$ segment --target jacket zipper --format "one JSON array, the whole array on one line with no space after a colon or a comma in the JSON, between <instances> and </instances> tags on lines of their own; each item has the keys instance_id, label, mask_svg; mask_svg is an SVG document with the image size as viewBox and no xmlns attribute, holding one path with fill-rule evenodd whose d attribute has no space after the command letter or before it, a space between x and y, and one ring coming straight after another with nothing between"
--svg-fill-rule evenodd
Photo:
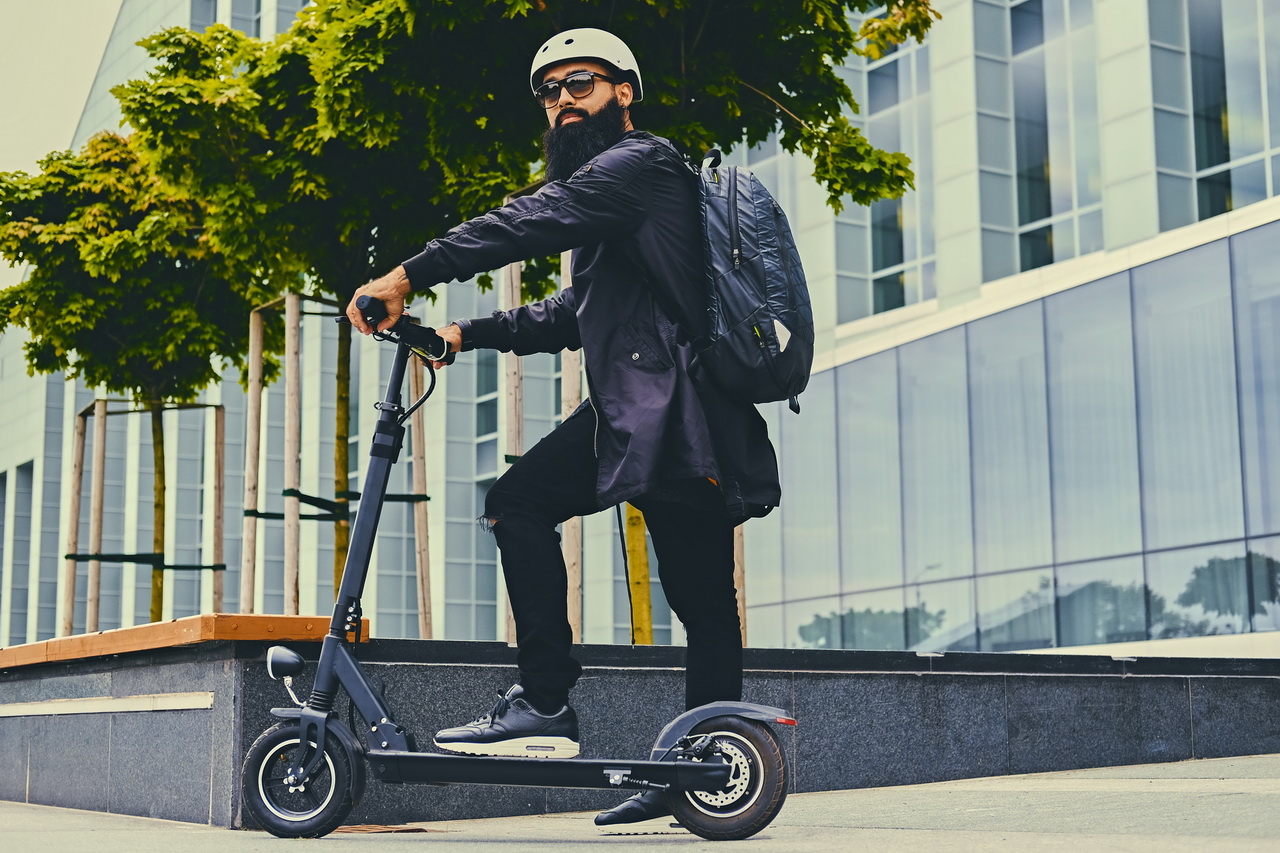
<instances>
[{"instance_id":1,"label":"jacket zipper","mask_svg":"<svg viewBox=\"0 0 1280 853\"><path fill-rule=\"evenodd\" d=\"M737 205L737 187L739 175L735 169L728 169L728 195L730 230L730 243L733 266L736 270L741 264L741 236L739 232L739 221Z\"/></svg>"},{"instance_id":2,"label":"jacket zipper","mask_svg":"<svg viewBox=\"0 0 1280 853\"><path fill-rule=\"evenodd\" d=\"M587 400L592 410L595 421L593 432L593 453L596 459L599 460L598 443L598 438L600 422L600 418L599 413L594 404L594 394L589 370L584 369L587 388Z\"/></svg>"}]
</instances>

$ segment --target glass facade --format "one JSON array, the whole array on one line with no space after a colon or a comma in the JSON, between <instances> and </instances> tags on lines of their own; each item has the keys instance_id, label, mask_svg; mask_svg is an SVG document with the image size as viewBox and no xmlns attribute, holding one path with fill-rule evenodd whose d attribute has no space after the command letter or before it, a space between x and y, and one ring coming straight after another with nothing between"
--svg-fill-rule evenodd
<instances>
[{"instance_id":1,"label":"glass facade","mask_svg":"<svg viewBox=\"0 0 1280 853\"><path fill-rule=\"evenodd\" d=\"M1270 314L1280 282L1274 261L1280 222L1220 239L849 362L817 375L805 395L805 428L780 411L780 457L789 477L777 518L755 523L781 526L783 602L755 599L748 574L749 624L790 646L876 648L949 649L1004 650L1275 630L1280 612L1280 531L1273 493L1280 471L1274 436L1280 428L1280 383ZM838 588L817 564L839 560ZM822 432L836 424L839 440Z\"/></svg>"}]
</instances>

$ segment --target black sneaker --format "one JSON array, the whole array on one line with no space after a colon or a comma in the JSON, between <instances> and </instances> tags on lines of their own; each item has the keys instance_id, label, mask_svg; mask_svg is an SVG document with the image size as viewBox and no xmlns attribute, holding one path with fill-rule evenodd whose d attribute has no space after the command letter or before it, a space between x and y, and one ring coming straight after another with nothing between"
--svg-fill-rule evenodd
<instances>
[{"instance_id":1,"label":"black sneaker","mask_svg":"<svg viewBox=\"0 0 1280 853\"><path fill-rule=\"evenodd\" d=\"M434 743L439 748L450 751L477 755L531 757L574 758L579 754L579 734L576 713L567 705L551 716L542 714L521 697L523 691L521 685L513 685L490 712L465 725L441 730L435 736Z\"/></svg>"},{"instance_id":2,"label":"black sneaker","mask_svg":"<svg viewBox=\"0 0 1280 853\"><path fill-rule=\"evenodd\" d=\"M660 791L644 791L634 795L613 808L600 813L593 819L596 825L603 826L634 823L672 815L672 811L666 800L666 795Z\"/></svg>"}]
</instances>

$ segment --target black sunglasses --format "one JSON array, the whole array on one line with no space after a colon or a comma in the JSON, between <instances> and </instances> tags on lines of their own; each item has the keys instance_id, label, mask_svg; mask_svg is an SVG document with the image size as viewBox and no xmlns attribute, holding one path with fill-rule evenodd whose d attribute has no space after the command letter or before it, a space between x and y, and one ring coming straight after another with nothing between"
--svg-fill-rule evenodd
<instances>
[{"instance_id":1,"label":"black sunglasses","mask_svg":"<svg viewBox=\"0 0 1280 853\"><path fill-rule=\"evenodd\" d=\"M584 71L569 75L560 80L547 82L537 88L534 92L534 97L544 109L551 109L557 105L561 96L561 89L567 90L572 97L576 99L587 97L593 92L596 78L615 84L619 82L615 79L595 72Z\"/></svg>"}]
</instances>

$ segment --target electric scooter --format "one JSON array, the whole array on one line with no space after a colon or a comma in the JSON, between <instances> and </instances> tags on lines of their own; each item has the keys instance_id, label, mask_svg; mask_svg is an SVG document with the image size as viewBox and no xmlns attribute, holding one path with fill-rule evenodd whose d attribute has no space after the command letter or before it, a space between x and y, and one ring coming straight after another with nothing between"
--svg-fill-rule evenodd
<instances>
[{"instance_id":1,"label":"electric scooter","mask_svg":"<svg viewBox=\"0 0 1280 853\"><path fill-rule=\"evenodd\" d=\"M434 361L450 363L455 355L435 331L403 315L394 326L374 336L397 345L385 396L379 403L362 497L328 633L323 640L311 693L304 703L294 693L291 680L306 667L302 656L284 646L272 646L265 655L268 675L283 682L296 707L273 708L271 714L282 721L265 730L246 753L241 776L243 802L259 825L277 837L321 837L340 827L363 795L368 773L386 783L466 784L662 791L678 823L693 833L715 841L747 838L769 825L786 801L788 765L769 724L796 725L785 710L743 702L714 702L676 716L659 734L646 760L488 757L419 752L414 736L398 724L382 692L373 687L357 662L351 638L361 627L361 599L391 469L402 447L407 419L435 391ZM427 363L430 382L423 396L407 408L401 405L401 390L408 363L416 356ZM363 724L359 737L334 711L339 688L347 692L353 713ZM373 328L387 315L381 302L364 296L356 305Z\"/></svg>"}]
</instances>

